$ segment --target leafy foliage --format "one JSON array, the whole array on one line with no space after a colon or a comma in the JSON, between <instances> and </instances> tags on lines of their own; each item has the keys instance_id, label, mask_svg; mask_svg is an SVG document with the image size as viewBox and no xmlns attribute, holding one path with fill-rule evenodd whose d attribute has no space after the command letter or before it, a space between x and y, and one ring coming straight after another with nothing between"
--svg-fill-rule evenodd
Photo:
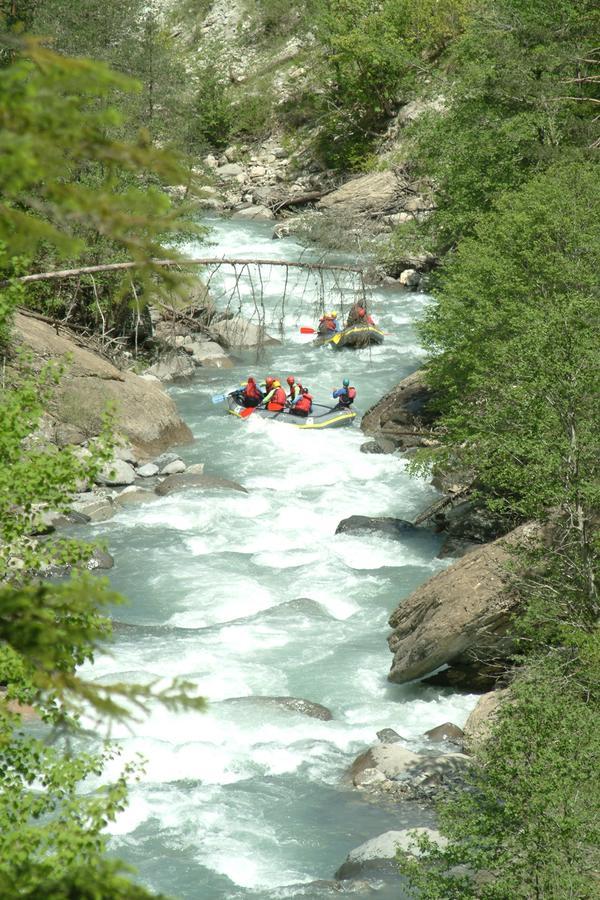
<instances>
[{"instance_id":1,"label":"leafy foliage","mask_svg":"<svg viewBox=\"0 0 600 900\"><path fill-rule=\"evenodd\" d=\"M473 768L470 789L440 807L441 830L451 838L449 848L441 851L425 840L420 842L424 855L419 861L404 855L400 862L401 871L408 876L420 900L464 900L471 897L486 900L545 898L592 898L597 896L597 872L599 863L600 717L597 677L592 694L587 694L576 681L576 667L554 667L551 672L547 663L538 668L531 666L512 684L510 701L503 704L493 735L479 755L478 765ZM594 639L598 653L598 634Z\"/></svg>"},{"instance_id":2,"label":"leafy foliage","mask_svg":"<svg viewBox=\"0 0 600 900\"><path fill-rule=\"evenodd\" d=\"M442 63L432 70L431 93L444 98L444 110L424 115L415 126L413 153L422 171L435 182L437 211L427 225L436 249L443 252L454 246L461 237L472 232L479 215L490 209L502 193L516 188L537 172L545 169L571 147L587 148L594 144L598 64L596 47L600 21L597 3L566 0L550 3L545 0L488 2L479 0L464 21L464 33L453 40Z\"/></svg>"},{"instance_id":3,"label":"leafy foliage","mask_svg":"<svg viewBox=\"0 0 600 900\"><path fill-rule=\"evenodd\" d=\"M416 4L403 0L329 0L323 6L318 22L318 33L324 49L322 80L325 86L320 135L320 146L327 162L338 167L358 167L370 151L373 141L386 125L394 111L411 96L419 72L423 67L423 57L438 55L454 35L460 31L467 6L466 0L446 0Z\"/></svg>"},{"instance_id":4,"label":"leafy foliage","mask_svg":"<svg viewBox=\"0 0 600 900\"><path fill-rule=\"evenodd\" d=\"M438 279L438 302L429 312L421 333L433 356L428 376L442 398L444 441L468 463L474 465L485 490L501 505L522 517L543 515L548 508L580 503L589 511L599 502L597 432L599 387L598 344L599 334L597 269L600 262L600 227L596 213L600 198L597 166L577 160L560 164L499 201L495 212L481 219L472 238L465 239Z\"/></svg>"}]
</instances>

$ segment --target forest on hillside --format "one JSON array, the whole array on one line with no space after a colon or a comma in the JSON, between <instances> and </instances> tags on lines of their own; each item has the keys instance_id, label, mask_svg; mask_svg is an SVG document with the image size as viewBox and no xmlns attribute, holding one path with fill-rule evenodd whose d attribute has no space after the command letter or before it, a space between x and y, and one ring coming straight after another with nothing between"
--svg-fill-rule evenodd
<instances>
[{"instance_id":1,"label":"forest on hillside","mask_svg":"<svg viewBox=\"0 0 600 900\"><path fill-rule=\"evenodd\" d=\"M201 231L191 197L212 181L203 159L237 141L250 146L275 130L339 180L395 164L426 181L434 201L430 216L397 225L379 250L382 265L416 252L436 255L427 287L434 299L420 328L441 445L411 461L413 472L465 472L477 499L509 529L525 522L539 523L539 542L515 552L511 565L522 612L513 624L517 648L500 681L511 690L487 743L478 750L469 788L443 801L438 809L446 848L422 841L420 858L401 853L398 863L417 898L580 899L599 896L600 648L599 616L600 254L600 10L587 0L246 0L236 38L238 50L259 55L261 64L252 75L232 79L228 43L201 26L212 4L191 0L158 4L137 0L0 0L0 339L4 361L17 373L0 391L0 678L10 700L35 707L58 737L53 743L36 736L6 702L0 704L0 895L7 897L143 898L153 896L106 853L105 825L124 807L132 769L97 793L84 794L80 786L100 773L113 752L71 753L81 712L90 703L99 718L122 718L156 699L171 709L200 708L203 703L185 683L162 689L91 684L78 676L77 667L111 636L108 608L120 600L105 584L76 571L90 548L70 538L51 546L31 539L43 531L43 509L66 509L77 484L110 460L114 444L110 410L104 432L86 457L67 448L55 454L31 441L62 371L50 363L39 376L24 357L16 367L10 359L12 321L19 306L95 331L109 326L126 335L134 304L177 287L178 276L151 263ZM131 260L137 263L135 280L110 271L73 292L64 284L18 282L25 274ZM283 98L265 60L297 35L303 39L300 58L305 74ZM395 158L379 150L402 106L415 100L426 110L408 128ZM38 575L58 559L76 572L67 582L43 581Z\"/></svg>"}]
</instances>

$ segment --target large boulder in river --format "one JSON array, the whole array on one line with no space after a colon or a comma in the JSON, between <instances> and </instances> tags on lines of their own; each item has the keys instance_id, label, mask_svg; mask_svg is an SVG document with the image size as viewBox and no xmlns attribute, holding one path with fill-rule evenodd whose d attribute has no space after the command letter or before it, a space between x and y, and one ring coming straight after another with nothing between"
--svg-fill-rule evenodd
<instances>
[{"instance_id":1,"label":"large boulder in river","mask_svg":"<svg viewBox=\"0 0 600 900\"><path fill-rule=\"evenodd\" d=\"M360 877L365 875L386 874L398 874L396 855L398 850L402 850L416 856L420 855L416 842L415 835L427 837L440 847L446 846L447 840L437 830L421 827L412 829L391 830L368 840L350 852L345 861L335 874L335 878L342 880Z\"/></svg>"},{"instance_id":2,"label":"large boulder in river","mask_svg":"<svg viewBox=\"0 0 600 900\"><path fill-rule=\"evenodd\" d=\"M354 533L378 533L397 540L404 539L420 531L410 522L392 517L375 517L359 515L353 515L340 521L336 528L335 534Z\"/></svg>"},{"instance_id":3,"label":"large boulder in river","mask_svg":"<svg viewBox=\"0 0 600 900\"><path fill-rule=\"evenodd\" d=\"M70 365L55 392L50 408L51 421L56 426L68 426L84 440L100 434L107 404L114 405L116 412L116 426L138 453L149 456L162 451L170 445L192 441L192 434L179 415L174 402L156 382L147 381L132 373L118 370L111 362L80 343L67 331L58 334L52 326L33 317L17 314L15 318L15 333L20 342L33 354L35 367L39 367L49 360L70 358Z\"/></svg>"},{"instance_id":4,"label":"large boulder in river","mask_svg":"<svg viewBox=\"0 0 600 900\"><path fill-rule=\"evenodd\" d=\"M202 474L191 473L185 472L186 473L170 475L160 484L155 489L156 494L160 496L166 496L191 489L196 490L230 490L247 493L246 489L241 485L236 482L221 478Z\"/></svg>"},{"instance_id":5,"label":"large boulder in river","mask_svg":"<svg viewBox=\"0 0 600 900\"><path fill-rule=\"evenodd\" d=\"M389 451L395 448L404 449L415 447L431 446L435 439L432 429L435 421L435 414L430 411L427 406L433 395L425 380L424 370L418 370L405 378L394 388L364 414L361 423L361 429L365 434L378 438L385 439L386 443L380 445Z\"/></svg>"},{"instance_id":6,"label":"large boulder in river","mask_svg":"<svg viewBox=\"0 0 600 900\"><path fill-rule=\"evenodd\" d=\"M397 208L401 191L398 180L394 172L388 170L380 172L375 172L355 178L323 197L318 204L319 209L325 210L352 216L365 213L372 214L391 212Z\"/></svg>"},{"instance_id":7,"label":"large boulder in river","mask_svg":"<svg viewBox=\"0 0 600 900\"><path fill-rule=\"evenodd\" d=\"M416 753L406 748L399 742L388 743L383 742L374 745L357 757L350 768L349 775L354 786L371 793L404 799L432 800L451 787L463 783L465 773L471 758L458 752L440 754L424 753Z\"/></svg>"},{"instance_id":8,"label":"large boulder in river","mask_svg":"<svg viewBox=\"0 0 600 900\"><path fill-rule=\"evenodd\" d=\"M393 631L388 641L394 657L389 677L392 682L402 683L421 678L446 664L462 673L462 686L482 689L481 672L486 673L486 664L507 657L514 646L510 623L519 606L518 594L511 586L509 563L511 547L535 542L540 536L539 525L529 524L518 527L508 535L473 551L442 572L427 581L399 605L389 620ZM486 675L488 685L493 687L494 679L491 672Z\"/></svg>"},{"instance_id":9,"label":"large boulder in river","mask_svg":"<svg viewBox=\"0 0 600 900\"><path fill-rule=\"evenodd\" d=\"M223 347L234 349L251 349L267 345L279 344L280 342L267 334L264 324L254 323L239 315L211 324L211 332Z\"/></svg>"}]
</instances>

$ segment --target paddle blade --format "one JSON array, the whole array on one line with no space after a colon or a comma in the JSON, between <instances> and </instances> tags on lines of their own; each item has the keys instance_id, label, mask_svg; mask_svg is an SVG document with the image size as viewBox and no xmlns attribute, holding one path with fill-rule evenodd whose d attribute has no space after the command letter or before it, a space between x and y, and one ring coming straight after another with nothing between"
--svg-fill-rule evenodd
<instances>
[{"instance_id":1,"label":"paddle blade","mask_svg":"<svg viewBox=\"0 0 600 900\"><path fill-rule=\"evenodd\" d=\"M303 334L313 334L317 333L315 329L314 328L303 326L305 327L300 327L300 333Z\"/></svg>"},{"instance_id":2,"label":"paddle blade","mask_svg":"<svg viewBox=\"0 0 600 900\"><path fill-rule=\"evenodd\" d=\"M341 331L340 333L338 333L333 337L331 342L336 345L339 341L342 335Z\"/></svg>"},{"instance_id":3,"label":"paddle blade","mask_svg":"<svg viewBox=\"0 0 600 900\"><path fill-rule=\"evenodd\" d=\"M218 404L224 401L226 395L222 394L212 395L211 400L213 404Z\"/></svg>"},{"instance_id":4,"label":"paddle blade","mask_svg":"<svg viewBox=\"0 0 600 900\"><path fill-rule=\"evenodd\" d=\"M258 407L247 407L242 410L239 414L241 418L246 418L252 414Z\"/></svg>"}]
</instances>

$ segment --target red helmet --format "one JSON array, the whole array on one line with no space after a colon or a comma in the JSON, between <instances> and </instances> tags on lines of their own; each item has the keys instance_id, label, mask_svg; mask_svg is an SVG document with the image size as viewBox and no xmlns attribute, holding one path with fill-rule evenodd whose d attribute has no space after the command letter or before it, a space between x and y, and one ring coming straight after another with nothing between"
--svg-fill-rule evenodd
<instances>
[{"instance_id":1,"label":"red helmet","mask_svg":"<svg viewBox=\"0 0 600 900\"><path fill-rule=\"evenodd\" d=\"M294 376L291 376L291 375L287 377L287 381L288 385L292 386L295 382L295 380Z\"/></svg>"},{"instance_id":2,"label":"red helmet","mask_svg":"<svg viewBox=\"0 0 600 900\"><path fill-rule=\"evenodd\" d=\"M358 314L361 318L365 316L366 312L365 308L363 307L358 307L358 311L357 309Z\"/></svg>"},{"instance_id":3,"label":"red helmet","mask_svg":"<svg viewBox=\"0 0 600 900\"><path fill-rule=\"evenodd\" d=\"M255 383L255 378L252 376L248 376L247 381L247 383Z\"/></svg>"},{"instance_id":4,"label":"red helmet","mask_svg":"<svg viewBox=\"0 0 600 900\"><path fill-rule=\"evenodd\" d=\"M275 379L271 376L267 376L265 380L265 384L268 386L273 384Z\"/></svg>"}]
</instances>

